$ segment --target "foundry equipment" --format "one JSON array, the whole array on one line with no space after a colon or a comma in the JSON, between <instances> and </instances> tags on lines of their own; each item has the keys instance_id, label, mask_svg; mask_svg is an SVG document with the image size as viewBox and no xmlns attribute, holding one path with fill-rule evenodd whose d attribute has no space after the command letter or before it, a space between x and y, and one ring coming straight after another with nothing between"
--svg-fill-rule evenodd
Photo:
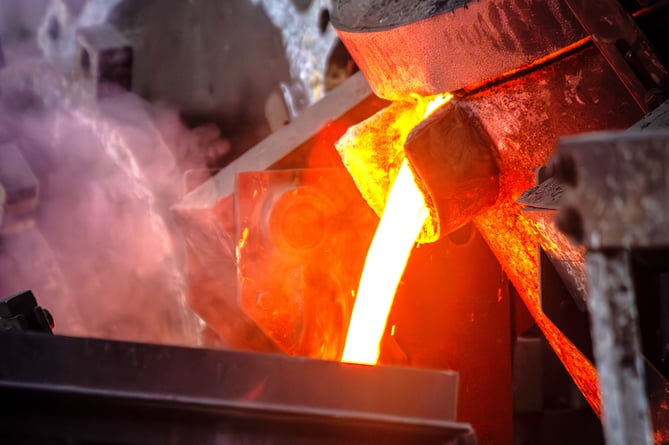
<instances>
[{"instance_id":1,"label":"foundry equipment","mask_svg":"<svg viewBox=\"0 0 669 445\"><path fill-rule=\"evenodd\" d=\"M525 4L482 2L425 2L424 8L368 2L337 2L331 20L376 95L394 102L347 133L337 144L341 157L367 203L380 215L403 150L430 206L432 227L418 242L435 241L472 221L496 256L538 327L596 413L601 411L589 340L574 336L573 343L544 308L551 306L540 292L538 241L563 275L584 276L578 265L578 250L567 242L561 250L563 256L548 247L557 231L550 221L535 222L516 200L534 184L534 170L547 163L559 137L593 130L627 128L662 101L667 75L661 61L666 50L657 40L653 46L637 24L661 20L662 4L630 11L615 2L589 7L578 2L536 2ZM328 137L327 131L310 137L305 131L303 147L282 143L281 129L254 153L240 159L188 196L178 209L193 216L212 207L225 216L226 196L234 195L233 173L264 163L265 168L328 167L318 152L319 137ZM466 391L480 390L490 400L496 394L505 398L499 384L501 365L494 370L496 380L483 390L481 382L488 371L466 363L466 352L451 346L445 349L449 364L460 371ZM425 270L412 272L411 260L405 276L405 288L400 287L396 299L422 297L423 306L434 308L435 300L448 299L451 306L457 306L448 282L423 286L415 284L430 273ZM404 360L419 367L422 360L410 352L411 334L401 328L409 306L400 313L397 300L388 321L395 335L385 342L386 356L391 362L404 354ZM456 97L425 120L414 119L415 130L392 125L416 112L415 95L430 96L451 91ZM479 418L477 430L487 429L491 418L501 419L500 409L492 408L486 415L474 396L460 400L460 413ZM560 299L584 312L583 280L564 279L574 298ZM453 243L422 245L426 258L444 254ZM500 342L499 331L492 335L490 318L471 335L486 333ZM460 329L445 336L467 343L467 334ZM493 368L494 359L480 348L476 353L486 355L486 368ZM302 162L299 152L311 153L312 158ZM512 422L499 420L498 433ZM329 128L335 127L339 116L333 114ZM505 302L504 294L489 301ZM453 266L446 260L440 271ZM655 25L646 25L650 36ZM517 348L528 347L523 340ZM563 255L576 252L570 259ZM542 267L552 267L547 260Z\"/></svg>"},{"instance_id":2,"label":"foundry equipment","mask_svg":"<svg viewBox=\"0 0 669 445\"><path fill-rule=\"evenodd\" d=\"M209 343L224 352L151 344L153 337L121 338L122 342L45 335L0 333L7 359L0 366L0 392L14 402L0 420L3 430L19 441L36 424L44 426L37 439L69 437L84 443L102 441L120 424L117 442L236 443L446 443L462 444L669 443L668 219L669 51L664 29L669 20L669 2L661 0L458 0L436 1L336 0L329 2L289 2L304 16L318 11L318 33L338 37L350 55L343 70L350 78L307 108L313 77L282 80L266 102L267 121L274 131L245 151L232 149L225 166L211 177L200 177L177 202L170 202L169 219L156 208L162 196L150 196L151 224L158 220L185 246L155 251L166 262L183 254L185 303L205 325ZM116 16L77 32L73 73L88 105L64 119L72 129L81 124L124 166L134 145L179 145L186 137L169 136L150 105L134 101L129 109L118 106L122 89L151 100L165 93L193 126L220 119L231 102L218 89L235 90L208 76L186 76L194 85L192 98L166 88L170 74L158 74L153 84L143 56L152 45L140 35L150 14L121 2ZM400 272L381 274L384 286L370 286L372 295L394 279L387 312L381 311L373 359L355 361L379 366L344 363L356 309L366 296L360 283L401 175L408 173L421 218ZM40 225L35 203L50 190L38 187L39 177L49 178L47 162L32 173L20 138L4 137L0 159L12 159L17 168L0 170L0 183L7 192L0 234L10 243ZM29 293L0 302L0 309L14 307L48 318ZM143 197L153 186L168 190L167 181L148 181L132 161L126 169ZM203 124L195 132L210 152L227 151L215 130ZM55 334L61 313L69 327L86 324L55 301ZM19 314L3 310L0 325L17 326ZM216 8L205 1L186 7L212 16ZM8 119L8 133L26 131L18 119ZM127 126L128 114L148 129L145 134ZM162 170L140 155L140 170ZM51 420L51 405L63 413L59 423ZM286 28L296 23L273 11ZM378 320L360 319L364 329L378 324ZM160 335L158 343L174 343L173 337ZM44 230L51 244L60 233ZM39 245L22 237L23 246ZM177 325L188 332L187 319Z\"/></svg>"}]
</instances>

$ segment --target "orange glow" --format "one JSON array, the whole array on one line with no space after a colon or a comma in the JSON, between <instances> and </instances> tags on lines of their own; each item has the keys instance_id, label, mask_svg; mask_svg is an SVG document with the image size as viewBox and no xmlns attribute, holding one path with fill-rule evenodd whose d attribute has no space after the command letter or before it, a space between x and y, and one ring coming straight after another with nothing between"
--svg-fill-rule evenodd
<instances>
[{"instance_id":1,"label":"orange glow","mask_svg":"<svg viewBox=\"0 0 669 445\"><path fill-rule=\"evenodd\" d=\"M424 119L453 98L449 93L429 98L416 97L416 103L395 103L352 129L336 144L344 162L363 195L377 213L382 215L367 256L359 284L357 296L348 330L342 361L372 365L377 363L380 343L384 333L396 290L413 247L429 215L427 206L404 156L404 144L411 130Z\"/></svg>"},{"instance_id":2,"label":"orange glow","mask_svg":"<svg viewBox=\"0 0 669 445\"><path fill-rule=\"evenodd\" d=\"M446 94L438 95L433 97L427 102L425 106L425 110L423 113L423 119L428 117L441 107L453 99L453 95L449 93L444 93Z\"/></svg>"},{"instance_id":3,"label":"orange glow","mask_svg":"<svg viewBox=\"0 0 669 445\"><path fill-rule=\"evenodd\" d=\"M542 310L539 295L538 279L539 278L537 240L532 224L521 213L522 206L514 202L504 202L476 218L476 224L526 305L529 311L551 346L594 411L599 416L601 411L596 369L592 364L552 322Z\"/></svg>"},{"instance_id":4,"label":"orange glow","mask_svg":"<svg viewBox=\"0 0 669 445\"><path fill-rule=\"evenodd\" d=\"M378 360L380 343L383 336L395 293L416 239L429 213L422 195L415 182L406 160L404 160L389 194L385 209L367 255L349 327L342 359L343 362L375 365Z\"/></svg>"},{"instance_id":5,"label":"orange glow","mask_svg":"<svg viewBox=\"0 0 669 445\"><path fill-rule=\"evenodd\" d=\"M371 364L377 363L380 343L396 288L416 239L429 238L425 231L428 225L424 224L422 234L417 220L425 210L423 196L415 197L417 189L412 179L407 186L405 173L396 187L409 188L413 183L413 201L396 205L394 195L396 186L390 187L395 176L407 169L404 159L404 143L411 130L434 110L448 102L453 97L448 94L431 101L420 100L416 103L396 102L360 124L349 129L336 145L341 157L363 196L377 214L383 216L367 258L354 308L342 361ZM498 204L475 219L477 226L517 290L549 343L597 415L601 414L596 369L542 311L539 295L537 237L531 223L521 213L521 206L515 203L515 198L532 184L532 172L535 166L520 162L522 166L506 158L502 165L503 183ZM396 214L395 205L401 207L400 216L410 216L409 228L400 227L399 216L389 216ZM390 247L398 250L391 253Z\"/></svg>"},{"instance_id":6,"label":"orange glow","mask_svg":"<svg viewBox=\"0 0 669 445\"><path fill-rule=\"evenodd\" d=\"M449 93L427 98L416 97L414 102L395 102L366 120L348 129L335 145L343 162L354 181L362 196L379 217L383 214L390 188L404 158L404 144L411 131L435 110L449 102L453 96ZM418 243L434 238L434 234L427 231L434 230L432 224L425 224Z\"/></svg>"}]
</instances>

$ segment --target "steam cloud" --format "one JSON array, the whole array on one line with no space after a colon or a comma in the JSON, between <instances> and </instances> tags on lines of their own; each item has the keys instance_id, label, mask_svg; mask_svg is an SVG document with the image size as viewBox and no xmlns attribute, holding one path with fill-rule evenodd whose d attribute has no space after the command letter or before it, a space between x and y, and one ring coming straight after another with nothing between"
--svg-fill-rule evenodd
<instances>
[{"instance_id":1,"label":"steam cloud","mask_svg":"<svg viewBox=\"0 0 669 445\"><path fill-rule=\"evenodd\" d=\"M165 106L150 105L133 95L123 95L97 102L56 70L42 61L22 60L5 68L0 75L0 150L20 152L39 183L37 205L30 212L14 210L5 215L0 242L0 292L4 295L29 288L34 291L41 305L53 311L57 333L175 344L199 344L200 322L185 304L184 254L169 208L184 192L183 178L187 169L205 167L202 132L191 132L183 126L175 110Z\"/></svg>"}]
</instances>

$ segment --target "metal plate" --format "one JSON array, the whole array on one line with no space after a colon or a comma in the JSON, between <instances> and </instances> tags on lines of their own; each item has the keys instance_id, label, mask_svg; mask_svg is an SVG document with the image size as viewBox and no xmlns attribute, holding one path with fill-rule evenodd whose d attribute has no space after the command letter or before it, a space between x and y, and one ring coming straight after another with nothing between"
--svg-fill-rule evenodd
<instances>
[{"instance_id":1,"label":"metal plate","mask_svg":"<svg viewBox=\"0 0 669 445\"><path fill-rule=\"evenodd\" d=\"M275 434L284 438L289 433L297 437L317 425L314 443L334 429L342 434L369 427L407 439L415 435L419 441L429 437L446 440L467 432L470 426L454 422L455 413L457 373L442 371L424 371L406 368L371 367L295 358L278 355L221 351L29 334L18 335L0 334L0 344L5 357L0 365L0 396L4 402L0 414L0 429L5 434L37 434L27 427L29 418L37 419L34 428L51 416L58 416L76 432L74 411L84 412L87 417L118 417L136 425L160 412L173 413L153 419L166 427L189 418L212 419L226 427L221 429L226 435L245 430L249 422L257 432L276 429ZM134 412L135 419L125 417Z\"/></svg>"}]
</instances>

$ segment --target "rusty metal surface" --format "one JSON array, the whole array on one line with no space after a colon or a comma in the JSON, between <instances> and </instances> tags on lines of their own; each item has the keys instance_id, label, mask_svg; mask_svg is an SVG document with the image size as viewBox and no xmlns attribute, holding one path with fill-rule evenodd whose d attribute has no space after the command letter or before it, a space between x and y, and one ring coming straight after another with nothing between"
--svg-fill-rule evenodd
<instances>
[{"instance_id":1,"label":"rusty metal surface","mask_svg":"<svg viewBox=\"0 0 669 445\"><path fill-rule=\"evenodd\" d=\"M659 59L650 42L643 33L634 20L623 8L618 0L564 0L585 30L592 35L592 39L621 80L629 92L644 112L648 112L658 106L664 94L662 90L669 85L669 74Z\"/></svg>"},{"instance_id":2,"label":"rusty metal surface","mask_svg":"<svg viewBox=\"0 0 669 445\"><path fill-rule=\"evenodd\" d=\"M525 206L522 211L523 215L531 225L537 235L539 244L548 257L567 290L581 310L586 311L587 287L584 258L585 249L572 242L555 224L555 218L564 194L565 187L556 177L549 177L539 184L527 190L518 198L517 202ZM550 174L549 169L542 166L542 174Z\"/></svg>"},{"instance_id":3,"label":"rusty metal surface","mask_svg":"<svg viewBox=\"0 0 669 445\"><path fill-rule=\"evenodd\" d=\"M669 134L669 130L655 130L646 132L596 133L566 138L560 141L557 162L563 166L560 171L561 179L571 186L565 196L564 204L559 214L559 224L562 229L589 249L610 248L654 247L669 246L669 227L666 223L669 218Z\"/></svg>"},{"instance_id":4,"label":"rusty metal surface","mask_svg":"<svg viewBox=\"0 0 669 445\"><path fill-rule=\"evenodd\" d=\"M367 78L374 92L381 97L392 100L407 99L413 94L430 95L456 90L497 76L559 50L583 38L585 34L562 0L539 1L499 0L482 0L474 2L450 2L455 5L450 12L443 12L413 23L399 25L390 29L350 29L338 14L337 4L332 12L332 22L356 63Z\"/></svg>"},{"instance_id":5,"label":"rusty metal surface","mask_svg":"<svg viewBox=\"0 0 669 445\"><path fill-rule=\"evenodd\" d=\"M649 407L644 387L644 365L642 360L638 328L638 320L633 283L630 268L629 251L589 251L586 257L586 265L589 278L589 293L588 304L592 325L593 348L596 361L603 405L603 424L607 445L622 445L631 444L650 445L654 443L650 421Z\"/></svg>"},{"instance_id":6,"label":"rusty metal surface","mask_svg":"<svg viewBox=\"0 0 669 445\"><path fill-rule=\"evenodd\" d=\"M625 129L640 119L643 115L609 66L595 47L589 47L541 68L466 97L462 101L480 121L487 132L496 144L499 155L501 202L510 199L514 201L534 184L534 173L536 168L545 164L561 136L603 129Z\"/></svg>"}]
</instances>

